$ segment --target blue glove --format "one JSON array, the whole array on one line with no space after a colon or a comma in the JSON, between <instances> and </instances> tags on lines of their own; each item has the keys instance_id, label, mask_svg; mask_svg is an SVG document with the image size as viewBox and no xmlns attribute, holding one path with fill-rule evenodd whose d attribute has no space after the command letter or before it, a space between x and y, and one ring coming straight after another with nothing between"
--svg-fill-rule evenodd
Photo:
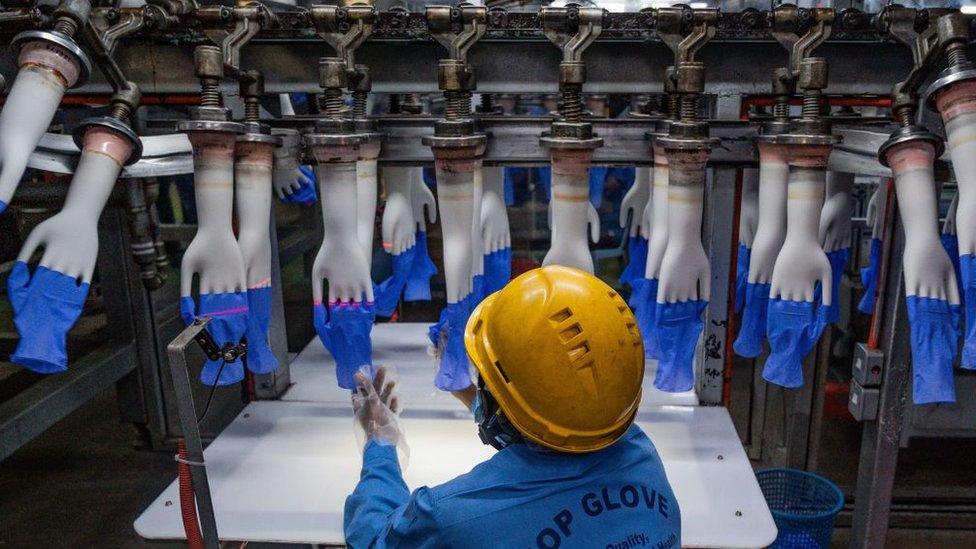
<instances>
[{"instance_id":1,"label":"blue glove","mask_svg":"<svg viewBox=\"0 0 976 549\"><path fill-rule=\"evenodd\" d=\"M957 235L949 234L941 234L940 237L943 247L946 251L953 265L959 290L960 297L963 298L964 294L962 279Z\"/></svg>"},{"instance_id":2,"label":"blue glove","mask_svg":"<svg viewBox=\"0 0 976 549\"><path fill-rule=\"evenodd\" d=\"M436 169L433 167L423 167L422 170L422 179L425 185L429 187L434 187L436 184Z\"/></svg>"},{"instance_id":3,"label":"blue glove","mask_svg":"<svg viewBox=\"0 0 976 549\"><path fill-rule=\"evenodd\" d=\"M740 243L738 247L736 266L735 308L735 313L741 313L746 302L746 288L748 284L748 279L751 254L751 248Z\"/></svg>"},{"instance_id":4,"label":"blue glove","mask_svg":"<svg viewBox=\"0 0 976 549\"><path fill-rule=\"evenodd\" d=\"M709 303L704 300L693 300L685 302L657 304L657 338L660 349L660 355L654 386L661 391L670 392L684 392L692 389L694 382L694 352L703 329L703 323L701 316Z\"/></svg>"},{"instance_id":5,"label":"blue glove","mask_svg":"<svg viewBox=\"0 0 976 549\"><path fill-rule=\"evenodd\" d=\"M965 309L965 334L961 364L962 368L970 370L976 370L976 256L968 254L960 256L961 278L964 290L962 299Z\"/></svg>"},{"instance_id":6,"label":"blue glove","mask_svg":"<svg viewBox=\"0 0 976 549\"><path fill-rule=\"evenodd\" d=\"M637 236L628 237L627 247L628 249L628 262L621 274L619 280L621 285L628 284L632 285L635 280L643 278L647 261L648 249L648 240L638 234Z\"/></svg>"},{"instance_id":7,"label":"blue glove","mask_svg":"<svg viewBox=\"0 0 976 549\"><path fill-rule=\"evenodd\" d=\"M768 303L767 322L767 334L771 350L763 371L763 378L769 382L788 388L797 388L803 384L802 360L814 347L828 323L831 307L821 306L819 302L792 301L779 298L771 298Z\"/></svg>"},{"instance_id":8,"label":"blue glove","mask_svg":"<svg viewBox=\"0 0 976 549\"><path fill-rule=\"evenodd\" d=\"M249 370L256 374L267 374L277 370L278 362L269 345L268 338L268 332L270 323L272 302L272 288L270 287L250 288L247 292L248 311L247 322L247 346L246 365Z\"/></svg>"},{"instance_id":9,"label":"blue glove","mask_svg":"<svg viewBox=\"0 0 976 549\"><path fill-rule=\"evenodd\" d=\"M551 199L551 166L545 166L543 167L533 168L535 171L537 185L541 186L544 192L544 200L548 203Z\"/></svg>"},{"instance_id":10,"label":"blue glove","mask_svg":"<svg viewBox=\"0 0 976 549\"><path fill-rule=\"evenodd\" d=\"M958 343L960 320L960 307L939 299L914 296L906 296L911 336L911 346L913 370L913 403L918 404L955 402L955 390L953 376L953 364Z\"/></svg>"},{"instance_id":11,"label":"blue glove","mask_svg":"<svg viewBox=\"0 0 976 549\"><path fill-rule=\"evenodd\" d=\"M609 168L604 166L598 166L589 168L589 195L590 201L593 207L599 209L602 204L606 178L609 172Z\"/></svg>"},{"instance_id":12,"label":"blue glove","mask_svg":"<svg viewBox=\"0 0 976 549\"><path fill-rule=\"evenodd\" d=\"M748 358L755 358L761 354L767 331L767 309L771 285L767 283L748 283L745 289L744 306L739 333L733 345L734 352L740 356Z\"/></svg>"},{"instance_id":13,"label":"blue glove","mask_svg":"<svg viewBox=\"0 0 976 549\"><path fill-rule=\"evenodd\" d=\"M608 175L612 175L621 183L624 190L628 189L635 183L636 177L636 167L617 167L608 169Z\"/></svg>"},{"instance_id":14,"label":"blue glove","mask_svg":"<svg viewBox=\"0 0 976 549\"><path fill-rule=\"evenodd\" d=\"M488 254L484 255L484 292L486 296L500 290L510 281L512 267L511 248L504 248Z\"/></svg>"},{"instance_id":15,"label":"blue glove","mask_svg":"<svg viewBox=\"0 0 976 549\"><path fill-rule=\"evenodd\" d=\"M0 200L0 214L1 214L7 209L8 205L4 201Z\"/></svg>"},{"instance_id":16,"label":"blue glove","mask_svg":"<svg viewBox=\"0 0 976 549\"><path fill-rule=\"evenodd\" d=\"M352 390L356 386L354 375L362 366L369 366L372 374L372 350L370 334L375 318L375 308L372 302L359 302L355 303L336 303L326 306L322 303L313 304L313 323L321 341L336 361L336 371L337 381L340 388Z\"/></svg>"},{"instance_id":17,"label":"blue glove","mask_svg":"<svg viewBox=\"0 0 976 549\"><path fill-rule=\"evenodd\" d=\"M439 389L446 391L455 391L469 387L472 383L470 376L470 364L463 342L465 329L468 319L474 308L473 294L458 302L449 304L442 310L439 321L428 330L428 338L437 350L440 357L439 369L435 379L435 386Z\"/></svg>"},{"instance_id":18,"label":"blue glove","mask_svg":"<svg viewBox=\"0 0 976 549\"><path fill-rule=\"evenodd\" d=\"M486 295L485 291L484 274L472 276L472 291L470 295L472 302L471 308L473 308L483 300Z\"/></svg>"},{"instance_id":19,"label":"blue glove","mask_svg":"<svg viewBox=\"0 0 976 549\"><path fill-rule=\"evenodd\" d=\"M504 177L504 200L506 206L513 206L515 202L515 188L517 180L527 181L529 168L506 167L503 171Z\"/></svg>"},{"instance_id":20,"label":"blue glove","mask_svg":"<svg viewBox=\"0 0 976 549\"><path fill-rule=\"evenodd\" d=\"M632 292L628 303L635 314L644 345L645 358L657 359L660 355L660 351L657 338L657 315L658 305L656 301L659 279L637 278L631 282Z\"/></svg>"},{"instance_id":21,"label":"blue glove","mask_svg":"<svg viewBox=\"0 0 976 549\"><path fill-rule=\"evenodd\" d=\"M417 248L415 244L398 255L392 255L392 275L378 285L374 285L375 307L376 314L383 317L388 317L392 316L399 302L400 297L413 270L416 259Z\"/></svg>"},{"instance_id":22,"label":"blue glove","mask_svg":"<svg viewBox=\"0 0 976 549\"><path fill-rule=\"evenodd\" d=\"M880 239L876 238L872 238L870 245L869 265L860 269L860 275L862 284L865 288L865 292L858 305L858 310L863 313L868 314L873 314L877 290L877 284L878 270L881 257L881 251L882 243Z\"/></svg>"},{"instance_id":23,"label":"blue glove","mask_svg":"<svg viewBox=\"0 0 976 549\"><path fill-rule=\"evenodd\" d=\"M427 232L417 230L416 235L416 242L414 248L414 264L405 283L403 294L404 301L431 301L430 278L437 273L437 268L429 255L427 237Z\"/></svg>"},{"instance_id":24,"label":"blue glove","mask_svg":"<svg viewBox=\"0 0 976 549\"><path fill-rule=\"evenodd\" d=\"M218 347L222 347L228 344L238 345L246 334L248 329L248 297L243 291L214 294L204 294L199 297L199 308L197 308L192 296L184 296L180 298L180 310L182 318L187 325L191 324L199 317L209 317L213 319L206 329ZM241 359L226 363L221 359L216 360L207 360L200 374L201 382L207 385L225 386L239 382L244 379L244 369Z\"/></svg>"},{"instance_id":25,"label":"blue glove","mask_svg":"<svg viewBox=\"0 0 976 549\"><path fill-rule=\"evenodd\" d=\"M840 319L840 286L844 270L850 258L850 248L842 248L826 254L831 267L832 287L831 295L832 297L830 311L829 309L828 323L837 323Z\"/></svg>"},{"instance_id":26,"label":"blue glove","mask_svg":"<svg viewBox=\"0 0 976 549\"><path fill-rule=\"evenodd\" d=\"M316 180L314 170L309 166L303 166L298 167L303 177L299 177L300 188L291 194L286 196L281 200L285 203L293 203L302 204L308 206L315 204L318 200L316 188Z\"/></svg>"},{"instance_id":27,"label":"blue glove","mask_svg":"<svg viewBox=\"0 0 976 549\"><path fill-rule=\"evenodd\" d=\"M305 106L308 102L308 93L295 92L297 93L289 93L289 98L294 108L295 107Z\"/></svg>"},{"instance_id":28,"label":"blue glove","mask_svg":"<svg viewBox=\"0 0 976 549\"><path fill-rule=\"evenodd\" d=\"M76 279L42 266L37 267L32 278L26 263L17 260L8 277L8 295L14 311L14 323L21 337L10 360L35 372L45 374L64 372L67 368L66 336L81 314L90 286L86 283L78 284Z\"/></svg>"}]
</instances>

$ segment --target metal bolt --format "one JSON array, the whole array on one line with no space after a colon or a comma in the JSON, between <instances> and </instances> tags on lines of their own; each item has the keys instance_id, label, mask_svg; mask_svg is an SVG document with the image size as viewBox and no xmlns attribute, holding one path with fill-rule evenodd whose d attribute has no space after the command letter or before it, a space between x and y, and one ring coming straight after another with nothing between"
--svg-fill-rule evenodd
<instances>
[{"instance_id":1,"label":"metal bolt","mask_svg":"<svg viewBox=\"0 0 976 549\"><path fill-rule=\"evenodd\" d=\"M199 45L194 52L195 74L199 78L201 86L201 105L205 107L220 107L220 100L219 83L224 74L222 53L219 47L208 45Z\"/></svg>"}]
</instances>

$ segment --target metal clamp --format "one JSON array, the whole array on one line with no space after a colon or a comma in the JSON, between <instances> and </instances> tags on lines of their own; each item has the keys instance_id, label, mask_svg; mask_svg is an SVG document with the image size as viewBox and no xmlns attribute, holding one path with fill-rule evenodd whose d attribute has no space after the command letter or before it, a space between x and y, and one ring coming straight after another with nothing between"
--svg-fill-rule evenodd
<instances>
[{"instance_id":1,"label":"metal clamp","mask_svg":"<svg viewBox=\"0 0 976 549\"><path fill-rule=\"evenodd\" d=\"M927 18L922 18L926 11L894 5L889 5L884 8L878 19L880 28L894 39L910 49L913 59L913 67L904 80L895 84L891 93L894 105L905 102L917 103L919 88L933 68L941 50L938 45L937 25L929 24ZM924 30L919 32L918 28L924 26Z\"/></svg>"},{"instance_id":2,"label":"metal clamp","mask_svg":"<svg viewBox=\"0 0 976 549\"><path fill-rule=\"evenodd\" d=\"M580 62L584 51L601 34L603 22L606 15L606 10L602 8L586 8L573 5L565 7L542 7L539 13L539 18L543 28L543 32L550 41L563 51L563 62Z\"/></svg>"},{"instance_id":3,"label":"metal clamp","mask_svg":"<svg viewBox=\"0 0 976 549\"><path fill-rule=\"evenodd\" d=\"M146 6L143 10L135 11L115 12L119 14L117 22L103 30L101 34L101 41L105 50L109 55L113 54L118 43L119 39L137 32L146 27L146 14L150 7Z\"/></svg>"},{"instance_id":4,"label":"metal clamp","mask_svg":"<svg viewBox=\"0 0 976 549\"><path fill-rule=\"evenodd\" d=\"M229 32L225 29L203 31L212 42L220 45L224 70L234 76L238 75L240 71L240 50L245 45L264 28L271 28L277 25L277 17L264 5L256 2L252 2L231 9L223 6L202 8L196 10L196 17L202 21L234 21L233 29Z\"/></svg>"},{"instance_id":5,"label":"metal clamp","mask_svg":"<svg viewBox=\"0 0 976 549\"><path fill-rule=\"evenodd\" d=\"M789 78L795 83L803 59L810 56L815 49L831 36L835 15L835 10L827 8L814 8L804 10L812 21L809 27L801 35L801 9L791 4L782 4L769 13L770 25L770 33L776 41L782 45L790 54L789 64L787 68Z\"/></svg>"},{"instance_id":6,"label":"metal clamp","mask_svg":"<svg viewBox=\"0 0 976 549\"><path fill-rule=\"evenodd\" d=\"M467 53L471 46L481 39L487 30L487 8L483 6L476 6L464 4L456 7L446 6L428 6L425 13L428 29L432 37L440 44L448 50L450 59L463 63L467 63Z\"/></svg>"},{"instance_id":7,"label":"metal clamp","mask_svg":"<svg viewBox=\"0 0 976 549\"><path fill-rule=\"evenodd\" d=\"M715 36L720 12L716 9L692 9L687 6L680 6L658 8L655 14L656 32L659 38L671 49L675 56L675 66L685 63L694 62L697 52Z\"/></svg>"},{"instance_id":8,"label":"metal clamp","mask_svg":"<svg viewBox=\"0 0 976 549\"><path fill-rule=\"evenodd\" d=\"M316 33L336 51L336 56L345 60L348 70L353 72L355 65L354 54L356 49L372 35L377 17L375 9L372 5L357 5L344 7L319 5L311 7L310 12L312 21L316 29Z\"/></svg>"}]
</instances>

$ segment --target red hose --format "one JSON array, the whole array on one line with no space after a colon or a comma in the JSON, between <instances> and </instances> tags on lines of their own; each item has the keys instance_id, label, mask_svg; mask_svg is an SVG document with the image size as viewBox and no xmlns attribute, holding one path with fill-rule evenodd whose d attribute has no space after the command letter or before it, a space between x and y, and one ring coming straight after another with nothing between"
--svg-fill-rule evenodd
<instances>
[{"instance_id":1,"label":"red hose","mask_svg":"<svg viewBox=\"0 0 976 549\"><path fill-rule=\"evenodd\" d=\"M178 442L178 477L181 514L188 545L190 549L204 549L204 543L197 516L193 483L189 466L186 462L187 458L187 451L184 439L180 438Z\"/></svg>"}]
</instances>

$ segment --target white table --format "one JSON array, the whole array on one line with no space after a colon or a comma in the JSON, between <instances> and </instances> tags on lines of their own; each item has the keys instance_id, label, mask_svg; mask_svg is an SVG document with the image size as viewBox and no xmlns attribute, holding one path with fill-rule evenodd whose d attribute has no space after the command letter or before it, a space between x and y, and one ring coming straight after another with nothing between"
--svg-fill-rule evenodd
<instances>
[{"instance_id":1,"label":"white table","mask_svg":"<svg viewBox=\"0 0 976 549\"><path fill-rule=\"evenodd\" d=\"M358 479L360 461L346 392L336 389L334 373L321 365L326 355L316 340L293 362L293 386L282 400L251 403L205 451L218 528L223 539L289 543L342 544L342 505ZM644 406L637 420L657 446L682 511L682 545L689 547L760 547L770 544L777 531L726 409L722 408L674 405ZM412 453L405 475L408 486L435 485L462 474L494 452L480 443L470 415L460 410L452 398L429 391L430 377L412 376L414 361L430 369L430 359L421 362L410 344L399 348L397 332L418 329L408 325L377 325L374 331L374 355L378 363L397 358L401 371L401 389L409 396L403 422ZM175 480L135 521L135 530L146 539L180 539L184 537ZM654 391L645 391L645 401L654 400Z\"/></svg>"}]
</instances>

